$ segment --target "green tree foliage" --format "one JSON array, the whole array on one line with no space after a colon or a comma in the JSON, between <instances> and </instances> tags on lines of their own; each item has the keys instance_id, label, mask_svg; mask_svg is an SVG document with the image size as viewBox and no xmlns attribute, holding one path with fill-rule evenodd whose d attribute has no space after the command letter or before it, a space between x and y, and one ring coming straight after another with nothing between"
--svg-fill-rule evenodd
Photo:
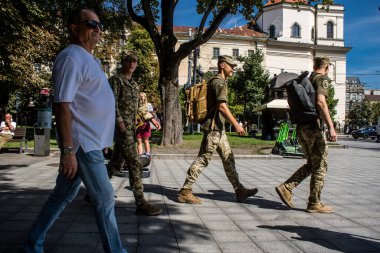
<instances>
[{"instance_id":1,"label":"green tree foliage","mask_svg":"<svg viewBox=\"0 0 380 253\"><path fill-rule=\"evenodd\" d=\"M380 115L380 101L373 103L371 103L371 113L370 120L371 124L375 125L376 123L377 125Z\"/></svg>"},{"instance_id":2,"label":"green tree foliage","mask_svg":"<svg viewBox=\"0 0 380 253\"><path fill-rule=\"evenodd\" d=\"M0 27L1 25L0 37L0 114L3 114L7 107L8 102L11 96L19 92L19 98L25 105L29 99L37 94L38 88L48 86L50 82L42 77L50 77L43 71L37 71L41 65L49 66L58 47L58 43L57 36L51 32L47 30L45 22L49 14L43 11L34 3L30 1L16 0L5 0L0 2Z\"/></svg>"},{"instance_id":3,"label":"green tree foliage","mask_svg":"<svg viewBox=\"0 0 380 253\"><path fill-rule=\"evenodd\" d=\"M329 80L328 94L327 103L330 114L330 116L333 122L335 122L335 116L337 112L336 109L336 107L339 101L339 99L334 99L335 94L335 90L333 85L331 84L331 80Z\"/></svg>"},{"instance_id":4,"label":"green tree foliage","mask_svg":"<svg viewBox=\"0 0 380 253\"><path fill-rule=\"evenodd\" d=\"M260 50L256 50L255 52L246 57L239 57L240 61L244 62L242 68L237 70L237 73L228 81L231 95L230 99L229 104L234 114L238 114L243 115L245 121L250 121L249 119L251 118L253 109L260 105L264 97L264 91L265 87L268 83L269 75L268 71L264 69L261 65L263 60L263 54Z\"/></svg>"},{"instance_id":5,"label":"green tree foliage","mask_svg":"<svg viewBox=\"0 0 380 253\"><path fill-rule=\"evenodd\" d=\"M349 112L348 116L350 125L355 126L360 128L361 127L368 125L371 119L371 104L369 101L365 100L360 103L356 103L353 107Z\"/></svg>"},{"instance_id":6,"label":"green tree foliage","mask_svg":"<svg viewBox=\"0 0 380 253\"><path fill-rule=\"evenodd\" d=\"M58 0L1 0L0 5L0 78L0 114L7 110L13 110L14 103L7 109L10 98L14 101L16 94L21 103L21 107L25 107L30 101L35 101L41 87L51 87L51 67L57 53L69 43L68 33L66 27L66 19L69 13L75 8L86 7L94 9L105 24L106 29L95 55L100 58L105 66L109 64L117 52L122 32L130 23L124 7L124 1L118 0L103 1L97 0L62 1Z\"/></svg>"}]
</instances>

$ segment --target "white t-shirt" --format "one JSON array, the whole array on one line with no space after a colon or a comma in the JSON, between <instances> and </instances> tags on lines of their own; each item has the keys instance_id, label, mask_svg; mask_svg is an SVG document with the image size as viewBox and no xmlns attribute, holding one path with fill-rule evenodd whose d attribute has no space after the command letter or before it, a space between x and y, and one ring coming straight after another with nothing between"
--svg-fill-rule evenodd
<instances>
[{"instance_id":1,"label":"white t-shirt","mask_svg":"<svg viewBox=\"0 0 380 253\"><path fill-rule=\"evenodd\" d=\"M6 121L2 121L0 126L0 133L3 134L14 135L14 132L9 130L1 130L3 127L7 127L6 123L4 122ZM16 122L13 122L12 120L11 124L13 127L14 130L16 127Z\"/></svg>"},{"instance_id":2,"label":"white t-shirt","mask_svg":"<svg viewBox=\"0 0 380 253\"><path fill-rule=\"evenodd\" d=\"M147 103L147 108L148 112L153 112L154 110L153 105L151 103Z\"/></svg>"},{"instance_id":3,"label":"white t-shirt","mask_svg":"<svg viewBox=\"0 0 380 253\"><path fill-rule=\"evenodd\" d=\"M114 96L99 60L80 46L72 44L58 54L53 67L54 99L54 103L69 102L73 120L72 128L73 148L76 151L80 145L85 152L96 150L102 150L103 148L112 146L114 133L115 121L115 101Z\"/></svg>"}]
</instances>

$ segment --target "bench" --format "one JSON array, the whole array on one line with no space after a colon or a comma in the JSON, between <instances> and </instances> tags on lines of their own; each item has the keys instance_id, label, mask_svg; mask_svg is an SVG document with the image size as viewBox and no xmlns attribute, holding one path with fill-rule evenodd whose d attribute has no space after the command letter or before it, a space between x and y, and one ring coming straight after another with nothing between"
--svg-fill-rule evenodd
<instances>
[{"instance_id":1,"label":"bench","mask_svg":"<svg viewBox=\"0 0 380 253\"><path fill-rule=\"evenodd\" d=\"M22 127L16 127L13 138L7 142L20 142L19 153L25 152L29 151L28 150L26 135L26 128ZM24 151L23 146L25 146L25 150Z\"/></svg>"}]
</instances>

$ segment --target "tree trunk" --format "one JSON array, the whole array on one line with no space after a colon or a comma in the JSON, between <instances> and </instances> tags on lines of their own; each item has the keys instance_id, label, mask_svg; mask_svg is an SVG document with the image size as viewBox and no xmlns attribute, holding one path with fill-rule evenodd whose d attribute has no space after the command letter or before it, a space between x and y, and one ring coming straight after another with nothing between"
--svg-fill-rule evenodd
<instances>
[{"instance_id":1,"label":"tree trunk","mask_svg":"<svg viewBox=\"0 0 380 253\"><path fill-rule=\"evenodd\" d=\"M178 75L173 75L173 73L170 77L160 76L160 84L162 100L163 116L163 133L161 143L161 145L165 146L172 145L178 145L182 144L183 140L183 134L182 113L180 105L179 97L180 88L178 84Z\"/></svg>"}]
</instances>

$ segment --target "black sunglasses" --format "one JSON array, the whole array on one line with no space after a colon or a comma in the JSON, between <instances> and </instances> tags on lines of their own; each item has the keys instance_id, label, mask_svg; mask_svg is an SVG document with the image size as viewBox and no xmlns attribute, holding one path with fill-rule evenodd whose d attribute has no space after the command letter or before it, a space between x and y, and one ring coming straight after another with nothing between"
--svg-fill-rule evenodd
<instances>
[{"instance_id":1,"label":"black sunglasses","mask_svg":"<svg viewBox=\"0 0 380 253\"><path fill-rule=\"evenodd\" d=\"M103 26L104 27L102 22L98 22L94 20L85 20L81 21L74 24L86 23L86 26L89 28L94 29L98 27L101 30L103 30Z\"/></svg>"}]
</instances>

